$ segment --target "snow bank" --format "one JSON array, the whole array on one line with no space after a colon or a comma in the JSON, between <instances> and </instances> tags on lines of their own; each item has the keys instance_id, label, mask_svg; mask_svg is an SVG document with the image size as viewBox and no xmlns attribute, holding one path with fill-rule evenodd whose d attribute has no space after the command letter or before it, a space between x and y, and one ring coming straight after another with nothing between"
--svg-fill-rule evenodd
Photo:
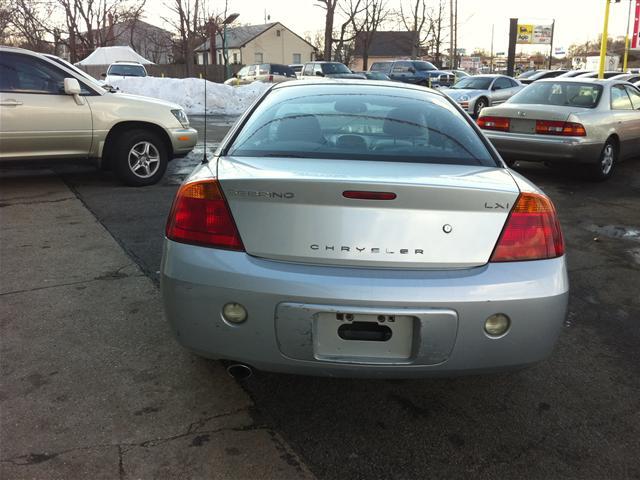
<instances>
[{"instance_id":1,"label":"snow bank","mask_svg":"<svg viewBox=\"0 0 640 480\"><path fill-rule=\"evenodd\" d=\"M138 78L130 77L128 78L114 79L111 83L114 87L118 87L124 93L147 96L175 103L183 107L188 115L201 115L205 114L204 101L204 92L205 80L194 78L180 79L170 78L148 77ZM207 81L207 114L222 115L240 115L249 107L251 103L269 87L268 83L257 82L247 85L234 87Z\"/></svg>"}]
</instances>

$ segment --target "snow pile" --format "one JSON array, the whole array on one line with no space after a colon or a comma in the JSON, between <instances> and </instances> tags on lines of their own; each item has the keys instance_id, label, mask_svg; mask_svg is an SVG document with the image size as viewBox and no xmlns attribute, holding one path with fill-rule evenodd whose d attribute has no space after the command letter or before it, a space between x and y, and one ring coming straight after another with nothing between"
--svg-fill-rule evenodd
<instances>
[{"instance_id":1,"label":"snow pile","mask_svg":"<svg viewBox=\"0 0 640 480\"><path fill-rule=\"evenodd\" d=\"M125 93L151 97L175 103L183 107L188 115L201 115L205 114L204 101L204 94L205 80L194 78L179 79L173 78L145 77L129 77L112 80L111 84ZM207 81L207 114L222 115L240 115L270 86L266 83L257 82L247 85L234 87Z\"/></svg>"}]
</instances>

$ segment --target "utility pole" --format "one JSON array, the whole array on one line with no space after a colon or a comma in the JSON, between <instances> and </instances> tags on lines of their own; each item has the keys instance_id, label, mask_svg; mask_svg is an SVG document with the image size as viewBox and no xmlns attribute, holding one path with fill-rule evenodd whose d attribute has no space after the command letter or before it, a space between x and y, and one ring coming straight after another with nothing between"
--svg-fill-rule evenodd
<instances>
[{"instance_id":1,"label":"utility pole","mask_svg":"<svg viewBox=\"0 0 640 480\"><path fill-rule=\"evenodd\" d=\"M450 55L449 62L449 68L454 70L454 11L454 0L450 0L450 47L449 51Z\"/></svg>"},{"instance_id":2,"label":"utility pole","mask_svg":"<svg viewBox=\"0 0 640 480\"><path fill-rule=\"evenodd\" d=\"M454 39L454 68L458 68L458 50L457 43L458 37L457 33L458 21L458 10L457 12L458 5L458 1L454 0L454 30L455 34Z\"/></svg>"},{"instance_id":3,"label":"utility pole","mask_svg":"<svg viewBox=\"0 0 640 480\"><path fill-rule=\"evenodd\" d=\"M494 24L492 24L491 37L491 41L490 60L490 72L488 73L493 73L493 69L494 49Z\"/></svg>"},{"instance_id":4,"label":"utility pole","mask_svg":"<svg viewBox=\"0 0 640 480\"><path fill-rule=\"evenodd\" d=\"M629 10L628 14L626 31L625 42L625 46L623 64L623 72L627 72L627 67L629 47L630 40L629 35L629 29L631 14L631 9L633 0L629 0Z\"/></svg>"},{"instance_id":5,"label":"utility pole","mask_svg":"<svg viewBox=\"0 0 640 480\"><path fill-rule=\"evenodd\" d=\"M548 68L550 70L552 69L553 49L554 30L555 26L555 18L552 22L551 30L550 47L549 55Z\"/></svg>"},{"instance_id":6,"label":"utility pole","mask_svg":"<svg viewBox=\"0 0 640 480\"><path fill-rule=\"evenodd\" d=\"M599 80L604 78L608 37L608 27L610 4L611 0L605 0L605 6L604 23L601 41L600 54L600 58L598 76ZM616 4L621 0L615 0Z\"/></svg>"}]
</instances>

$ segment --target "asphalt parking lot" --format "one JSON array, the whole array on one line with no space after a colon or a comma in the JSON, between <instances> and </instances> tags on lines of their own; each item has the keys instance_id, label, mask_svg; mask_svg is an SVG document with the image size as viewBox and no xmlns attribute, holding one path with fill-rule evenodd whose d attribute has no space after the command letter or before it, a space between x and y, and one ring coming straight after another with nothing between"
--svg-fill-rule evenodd
<instances>
[{"instance_id":1,"label":"asphalt parking lot","mask_svg":"<svg viewBox=\"0 0 640 480\"><path fill-rule=\"evenodd\" d=\"M240 383L256 405L251 411L252 421L280 434L318 479L399 478L564 478L625 479L640 478L640 225L640 158L620 165L613 179L605 183L590 183L568 172L560 172L532 164L517 164L516 169L540 185L556 204L565 234L571 286L569 314L558 345L550 359L528 370L498 375L400 381L328 379L261 373ZM202 158L202 144L186 158L172 162L164 180L156 186L139 189L124 187L111 175L76 162L59 163L51 167L130 256L144 274L157 283L165 219L175 192L181 181ZM226 119L211 127L209 139L219 141L229 125ZM189 362L181 361L186 375L191 375ZM158 342L157 334L149 337L149 343Z\"/></svg>"}]
</instances>

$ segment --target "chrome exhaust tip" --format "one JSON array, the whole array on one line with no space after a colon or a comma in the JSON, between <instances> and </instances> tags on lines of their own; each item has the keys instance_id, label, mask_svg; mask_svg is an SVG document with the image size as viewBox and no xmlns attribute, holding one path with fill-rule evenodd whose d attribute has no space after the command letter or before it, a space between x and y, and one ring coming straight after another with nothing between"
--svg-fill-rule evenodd
<instances>
[{"instance_id":1,"label":"chrome exhaust tip","mask_svg":"<svg viewBox=\"0 0 640 480\"><path fill-rule=\"evenodd\" d=\"M243 364L234 363L232 364L228 364L226 368L227 373L233 378L239 380L244 380L250 378L253 374L252 368L247 365Z\"/></svg>"}]
</instances>

